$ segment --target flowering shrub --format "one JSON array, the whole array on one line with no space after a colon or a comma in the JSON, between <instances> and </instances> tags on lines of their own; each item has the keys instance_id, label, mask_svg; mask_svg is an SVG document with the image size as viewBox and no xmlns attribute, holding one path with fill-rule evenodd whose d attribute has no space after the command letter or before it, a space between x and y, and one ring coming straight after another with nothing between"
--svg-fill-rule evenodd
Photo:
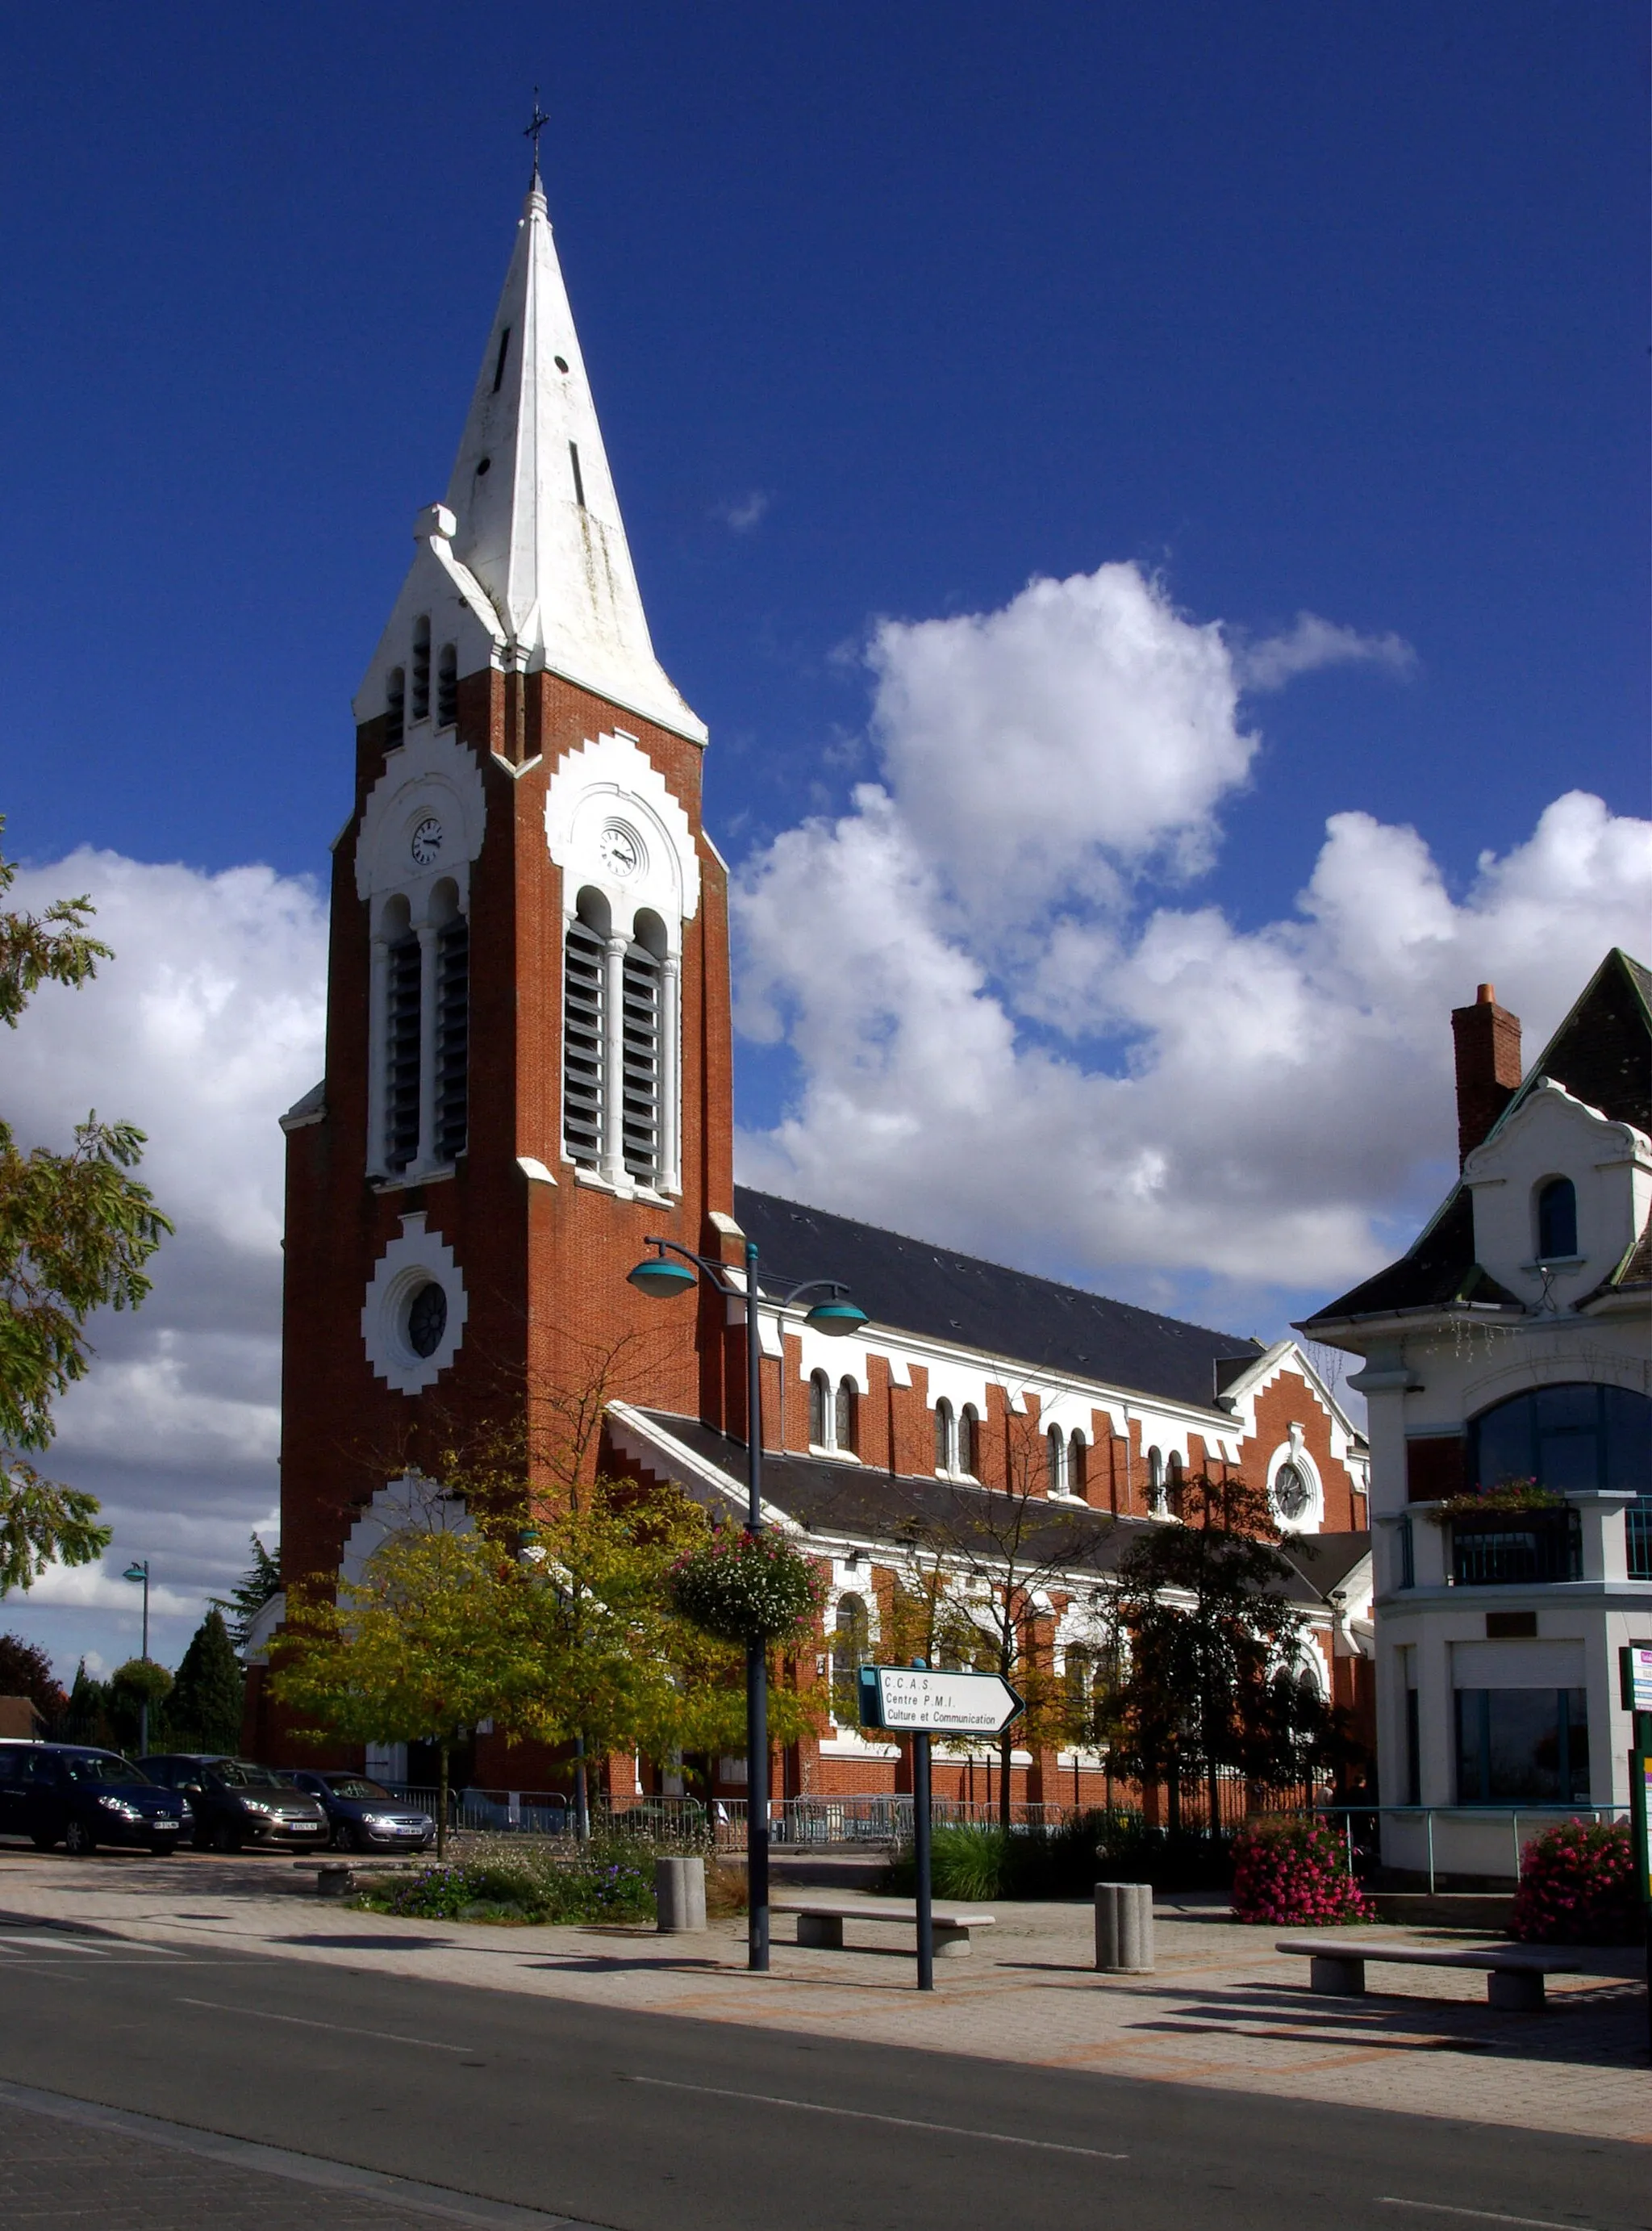
<instances>
[{"instance_id":1,"label":"flowering shrub","mask_svg":"<svg viewBox=\"0 0 1652 2231\"><path fill-rule=\"evenodd\" d=\"M1348 1872L1345 1846L1333 1827L1323 1820L1291 1819L1248 1825L1235 1840L1232 1912L1237 1921L1291 1926L1371 1919L1372 1909Z\"/></svg>"},{"instance_id":2,"label":"flowering shrub","mask_svg":"<svg viewBox=\"0 0 1652 2231\"><path fill-rule=\"evenodd\" d=\"M669 1574L673 1603L678 1613L711 1635L735 1643L783 1642L813 1632L825 1601L824 1582L816 1568L776 1533L723 1530L677 1562Z\"/></svg>"},{"instance_id":3,"label":"flowering shrub","mask_svg":"<svg viewBox=\"0 0 1652 2231\"><path fill-rule=\"evenodd\" d=\"M424 1918L456 1918L474 1896L461 1869L434 1866L406 1880L397 1882L383 1894L383 1910L399 1915Z\"/></svg>"},{"instance_id":4,"label":"flowering shrub","mask_svg":"<svg viewBox=\"0 0 1652 2231\"><path fill-rule=\"evenodd\" d=\"M1535 1477L1516 1478L1510 1477L1490 1485L1480 1485L1442 1500L1427 1514L1435 1523L1443 1525L1454 1519L1470 1517L1481 1513L1524 1511L1561 1508L1565 1498L1539 1484Z\"/></svg>"},{"instance_id":5,"label":"flowering shrub","mask_svg":"<svg viewBox=\"0 0 1652 2231\"><path fill-rule=\"evenodd\" d=\"M1550 1830L1526 1846L1522 1853L1521 1878L1509 1926L1509 1934L1519 1941L1568 1944L1623 1944L1639 1942L1643 1926L1629 1825L1572 1819Z\"/></svg>"},{"instance_id":6,"label":"flowering shrub","mask_svg":"<svg viewBox=\"0 0 1652 2231\"><path fill-rule=\"evenodd\" d=\"M629 1839L595 1838L570 1852L539 1849L484 1850L457 1865L429 1868L410 1878L371 1884L357 1899L361 1906L407 1917L530 1924L654 1919L653 1849Z\"/></svg>"}]
</instances>

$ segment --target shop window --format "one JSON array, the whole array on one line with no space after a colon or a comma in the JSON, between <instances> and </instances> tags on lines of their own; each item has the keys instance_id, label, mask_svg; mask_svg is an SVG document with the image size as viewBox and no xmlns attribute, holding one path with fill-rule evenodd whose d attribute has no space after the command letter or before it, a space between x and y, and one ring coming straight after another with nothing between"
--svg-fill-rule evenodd
<instances>
[{"instance_id":1,"label":"shop window","mask_svg":"<svg viewBox=\"0 0 1652 2231\"><path fill-rule=\"evenodd\" d=\"M1467 1689L1455 1691L1458 1802L1465 1805L1573 1804L1589 1801L1590 1786L1585 1690L1578 1689Z\"/></svg>"}]
</instances>

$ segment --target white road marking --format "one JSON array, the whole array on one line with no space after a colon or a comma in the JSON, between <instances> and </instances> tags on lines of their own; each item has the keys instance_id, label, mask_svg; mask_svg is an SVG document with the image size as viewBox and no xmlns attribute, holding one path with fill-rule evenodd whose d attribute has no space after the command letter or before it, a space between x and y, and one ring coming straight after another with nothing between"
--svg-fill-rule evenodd
<instances>
[{"instance_id":1,"label":"white road marking","mask_svg":"<svg viewBox=\"0 0 1652 2231\"><path fill-rule=\"evenodd\" d=\"M1129 2155L969 2127L945 2125L938 2123L772 2095L765 2095L636 2075L627 2079L638 2084L836 2116L926 2131L1111 2161L1127 2159ZM1577 2227L1565 2227L1564 2231L1577 2231Z\"/></svg>"},{"instance_id":2,"label":"white road marking","mask_svg":"<svg viewBox=\"0 0 1652 2231\"><path fill-rule=\"evenodd\" d=\"M228 2013L238 2016L262 2019L409 2046L461 2054L474 2053L477 2048L343 2025L307 2018L295 2017L264 2010L180 1996L178 2002L189 2006Z\"/></svg>"},{"instance_id":3,"label":"white road marking","mask_svg":"<svg viewBox=\"0 0 1652 2231\"><path fill-rule=\"evenodd\" d=\"M1502 2212L1485 2210L1388 2195L1378 2195L1376 2203L1446 2215L1455 2217L1532 2228L1532 2231L1588 2231L1588 2228L1575 2218L1564 2223L1550 2219L1534 2219Z\"/></svg>"},{"instance_id":4,"label":"white road marking","mask_svg":"<svg viewBox=\"0 0 1652 2231\"><path fill-rule=\"evenodd\" d=\"M109 1957L108 1949L86 1941L42 1931L35 1934L0 1934L0 1943L16 1944L36 1950L46 1949L78 1952L87 1956Z\"/></svg>"}]
</instances>

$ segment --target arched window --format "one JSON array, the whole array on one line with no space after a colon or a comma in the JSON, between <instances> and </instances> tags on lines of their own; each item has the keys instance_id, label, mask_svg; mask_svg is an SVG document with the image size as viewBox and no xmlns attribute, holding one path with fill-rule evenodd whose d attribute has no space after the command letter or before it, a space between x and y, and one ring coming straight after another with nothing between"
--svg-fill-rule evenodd
<instances>
[{"instance_id":1,"label":"arched window","mask_svg":"<svg viewBox=\"0 0 1652 2231\"><path fill-rule=\"evenodd\" d=\"M860 1666L870 1661L871 1652L868 1607L861 1596L850 1594L840 1597L835 1618L831 1658L833 1717L839 1725L855 1726L858 1722L857 1673Z\"/></svg>"},{"instance_id":2,"label":"arched window","mask_svg":"<svg viewBox=\"0 0 1652 2231\"><path fill-rule=\"evenodd\" d=\"M456 649L453 643L442 645L438 659L436 689L436 721L439 727L452 727L456 721L457 693Z\"/></svg>"},{"instance_id":3,"label":"arched window","mask_svg":"<svg viewBox=\"0 0 1652 2231\"><path fill-rule=\"evenodd\" d=\"M811 1374L809 1389L809 1441L813 1447L831 1446L829 1437L831 1429L831 1392L829 1376L823 1369Z\"/></svg>"},{"instance_id":4,"label":"arched window","mask_svg":"<svg viewBox=\"0 0 1652 2231\"><path fill-rule=\"evenodd\" d=\"M416 1160L419 1144L423 969L421 943L410 923L410 911L404 897L390 899L383 917L385 954L384 1026L383 1158L387 1171L399 1174Z\"/></svg>"},{"instance_id":5,"label":"arched window","mask_svg":"<svg viewBox=\"0 0 1652 2231\"><path fill-rule=\"evenodd\" d=\"M1172 1515L1179 1518L1184 1516L1184 1477L1183 1461L1179 1454L1172 1452L1168 1459L1164 1493L1165 1506Z\"/></svg>"},{"instance_id":6,"label":"arched window","mask_svg":"<svg viewBox=\"0 0 1652 2231\"><path fill-rule=\"evenodd\" d=\"M430 708L430 624L428 616L422 616L415 622L411 656L411 720L416 723L427 720Z\"/></svg>"},{"instance_id":7,"label":"arched window","mask_svg":"<svg viewBox=\"0 0 1652 2231\"><path fill-rule=\"evenodd\" d=\"M956 1439L953 1410L950 1403L944 1398L936 1403L934 1412L935 1469L939 1473L950 1473L955 1469Z\"/></svg>"},{"instance_id":8,"label":"arched window","mask_svg":"<svg viewBox=\"0 0 1652 2231\"><path fill-rule=\"evenodd\" d=\"M857 1448L857 1392L854 1381L845 1375L840 1381L836 1390L834 1408L834 1445L841 1453L855 1453Z\"/></svg>"},{"instance_id":9,"label":"arched window","mask_svg":"<svg viewBox=\"0 0 1652 2231\"><path fill-rule=\"evenodd\" d=\"M403 741L405 732L405 670L399 666L390 670L386 685L386 748L398 747Z\"/></svg>"},{"instance_id":10,"label":"arched window","mask_svg":"<svg viewBox=\"0 0 1652 2231\"><path fill-rule=\"evenodd\" d=\"M1566 1177L1552 1177L1538 1188L1536 1199L1537 1234L1537 1254L1539 1261L1548 1262L1576 1256L1578 1251L1576 1194L1573 1182Z\"/></svg>"},{"instance_id":11,"label":"arched window","mask_svg":"<svg viewBox=\"0 0 1652 2231\"><path fill-rule=\"evenodd\" d=\"M1087 1747L1094 1738L1094 1654L1087 1646L1069 1646L1065 1653L1063 1674L1068 1739L1079 1747Z\"/></svg>"},{"instance_id":12,"label":"arched window","mask_svg":"<svg viewBox=\"0 0 1652 2231\"><path fill-rule=\"evenodd\" d=\"M639 916L634 937L623 960L623 1073L624 1167L634 1179L651 1186L659 1175L660 1066L661 1025L661 962L664 947L664 927L655 915Z\"/></svg>"},{"instance_id":13,"label":"arched window","mask_svg":"<svg viewBox=\"0 0 1652 2231\"><path fill-rule=\"evenodd\" d=\"M452 1163L466 1148L468 1129L468 998L469 931L467 918L459 911L457 887L445 879L432 895L432 914L437 924L435 946L436 986L436 1034L434 1051L432 1154L438 1163Z\"/></svg>"},{"instance_id":14,"label":"arched window","mask_svg":"<svg viewBox=\"0 0 1652 2231\"><path fill-rule=\"evenodd\" d=\"M1279 1467L1273 1482L1272 1498L1277 1516L1288 1525L1294 1525L1304 1516L1312 1501L1312 1489L1304 1469L1294 1462L1287 1461Z\"/></svg>"},{"instance_id":15,"label":"arched window","mask_svg":"<svg viewBox=\"0 0 1652 2231\"><path fill-rule=\"evenodd\" d=\"M1057 1497L1067 1491L1066 1445L1061 1429L1051 1426L1046 1435L1047 1458L1047 1489L1049 1495Z\"/></svg>"},{"instance_id":16,"label":"arched window","mask_svg":"<svg viewBox=\"0 0 1652 2231\"><path fill-rule=\"evenodd\" d=\"M565 931L563 1065L563 1126L565 1151L574 1163L597 1168L603 1160L607 1101L605 1037L605 947L609 911L599 893L582 891L576 913Z\"/></svg>"},{"instance_id":17,"label":"arched window","mask_svg":"<svg viewBox=\"0 0 1652 2231\"><path fill-rule=\"evenodd\" d=\"M1068 1446L1068 1492L1081 1499L1087 1499L1087 1444L1081 1432L1075 1430L1071 1434Z\"/></svg>"},{"instance_id":18,"label":"arched window","mask_svg":"<svg viewBox=\"0 0 1652 2231\"><path fill-rule=\"evenodd\" d=\"M1164 1459L1160 1450L1155 1446L1150 1448L1147 1454L1149 1501L1151 1509L1157 1510L1163 1509L1165 1488Z\"/></svg>"},{"instance_id":19,"label":"arched window","mask_svg":"<svg viewBox=\"0 0 1652 2231\"><path fill-rule=\"evenodd\" d=\"M973 1406L965 1406L958 1419L956 1471L972 1477L977 1470L978 1452L978 1418Z\"/></svg>"}]
</instances>

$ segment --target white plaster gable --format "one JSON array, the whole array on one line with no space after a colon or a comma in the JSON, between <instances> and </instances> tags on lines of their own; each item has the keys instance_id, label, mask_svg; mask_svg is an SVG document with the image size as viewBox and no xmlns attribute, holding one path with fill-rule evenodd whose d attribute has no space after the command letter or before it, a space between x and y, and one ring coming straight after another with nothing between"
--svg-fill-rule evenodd
<instances>
[{"instance_id":1,"label":"white plaster gable","mask_svg":"<svg viewBox=\"0 0 1652 2231\"><path fill-rule=\"evenodd\" d=\"M561 755L547 787L544 819L550 857L564 872L564 910L571 915L580 889L593 886L603 893L616 929L629 927L643 909L658 913L675 948L680 924L696 914L700 889L699 861L687 815L635 738L616 730ZM616 831L625 840L617 850L610 841Z\"/></svg>"},{"instance_id":2,"label":"white plaster gable","mask_svg":"<svg viewBox=\"0 0 1652 2231\"><path fill-rule=\"evenodd\" d=\"M447 502L456 521L453 554L481 585L515 650L529 669L548 669L699 743L707 731L674 689L655 658L542 192L537 177L528 196L448 486Z\"/></svg>"},{"instance_id":3,"label":"white plaster gable","mask_svg":"<svg viewBox=\"0 0 1652 2231\"><path fill-rule=\"evenodd\" d=\"M436 729L426 721L409 731L407 742L388 753L384 772L369 795L358 841L355 866L358 894L364 902L395 892L407 895L416 923L436 884L445 877L457 884L461 909L468 909L470 869L482 848L486 812L485 786L474 750L459 742L453 728ZM434 819L441 831L436 849L428 863L414 858L413 835Z\"/></svg>"},{"instance_id":4,"label":"white plaster gable","mask_svg":"<svg viewBox=\"0 0 1652 2231\"><path fill-rule=\"evenodd\" d=\"M1610 1273L1644 1229L1652 1203L1652 1142L1633 1125L1609 1119L1547 1077L1540 1078L1494 1135L1467 1157L1462 1176L1473 1196L1476 1261L1500 1284L1535 1306L1546 1298L1546 1273L1538 1270L1537 1195L1545 1181L1557 1176L1571 1180L1577 1199L1578 1259L1547 1269L1546 1284L1551 1305L1564 1306L1591 1290Z\"/></svg>"},{"instance_id":5,"label":"white plaster gable","mask_svg":"<svg viewBox=\"0 0 1652 2231\"><path fill-rule=\"evenodd\" d=\"M430 625L433 671L443 644L454 645L457 674L465 676L502 663L507 643L507 633L481 584L454 555L451 541L457 523L448 507L437 503L423 508L414 523L415 557L352 703L353 715L358 724L386 712L389 676L395 668L410 673L415 624L420 618L428 618Z\"/></svg>"}]
</instances>

